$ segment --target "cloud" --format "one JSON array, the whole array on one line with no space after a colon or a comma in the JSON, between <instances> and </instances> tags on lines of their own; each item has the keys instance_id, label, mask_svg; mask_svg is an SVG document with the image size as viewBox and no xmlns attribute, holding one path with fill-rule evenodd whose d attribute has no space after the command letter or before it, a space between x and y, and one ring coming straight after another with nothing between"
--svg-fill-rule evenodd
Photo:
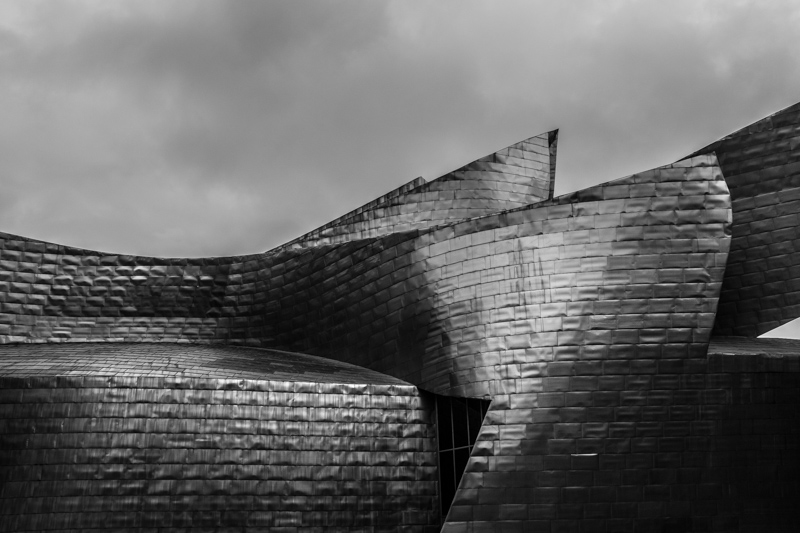
<instances>
[{"instance_id":1,"label":"cloud","mask_svg":"<svg viewBox=\"0 0 800 533\"><path fill-rule=\"evenodd\" d=\"M127 253L200 256L258 252L284 242L421 174L431 179L472 159L534 134L561 126L557 192L564 192L671 161L714 139L797 100L800 72L795 44L800 12L795 2L480 2L476 1L298 2L226 1L46 2L19 0L0 5L0 184L0 229L72 245Z\"/></svg>"}]
</instances>

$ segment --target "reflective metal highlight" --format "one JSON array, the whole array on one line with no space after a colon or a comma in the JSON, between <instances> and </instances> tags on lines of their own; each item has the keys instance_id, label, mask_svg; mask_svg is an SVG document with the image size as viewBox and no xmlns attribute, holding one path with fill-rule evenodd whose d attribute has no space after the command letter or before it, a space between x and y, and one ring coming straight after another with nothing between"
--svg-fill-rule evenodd
<instances>
[{"instance_id":1,"label":"reflective metal highlight","mask_svg":"<svg viewBox=\"0 0 800 533\"><path fill-rule=\"evenodd\" d=\"M414 229L422 229L441 224L494 213L553 198L558 129L525 140L488 155L428 183L420 178L287 244L297 246L327 244L384 235Z\"/></svg>"},{"instance_id":2,"label":"reflective metal highlight","mask_svg":"<svg viewBox=\"0 0 800 533\"><path fill-rule=\"evenodd\" d=\"M117 531L181 530L260 531L287 528L297 531L357 531L438 530L437 461L432 401L410 384L362 368L306 355L239 347L195 345L106 343L102 344L21 345L4 347L0 366L0 510L0 531L90 530L95 528Z\"/></svg>"},{"instance_id":3,"label":"reflective metal highlight","mask_svg":"<svg viewBox=\"0 0 800 533\"><path fill-rule=\"evenodd\" d=\"M722 289L720 307L715 326L715 334L755 337L800 317L800 243L800 143L800 102L731 134L694 154L716 153L730 188L734 213L733 240L726 276Z\"/></svg>"},{"instance_id":4,"label":"reflective metal highlight","mask_svg":"<svg viewBox=\"0 0 800 533\"><path fill-rule=\"evenodd\" d=\"M439 529L439 508L446 509L443 531L710 531L789 530L797 521L800 348L797 344L711 337L714 332L752 335L793 318L794 173L799 106L793 106L678 162L553 199L557 131L532 137L430 182L417 179L289 243L259 255L205 259L167 259L106 254L0 234L0 344L0 459L0 523L5 530L109 528L136 531L164 529L331 531L426 531ZM449 406L450 417L434 416L437 404ZM486 412L454 409L490 403Z\"/></svg>"}]
</instances>

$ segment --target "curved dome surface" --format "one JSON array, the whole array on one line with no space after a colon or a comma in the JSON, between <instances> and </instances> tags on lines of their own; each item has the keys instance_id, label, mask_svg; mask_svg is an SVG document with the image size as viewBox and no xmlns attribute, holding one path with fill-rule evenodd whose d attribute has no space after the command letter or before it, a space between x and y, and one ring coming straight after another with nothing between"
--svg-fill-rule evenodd
<instances>
[{"instance_id":1,"label":"curved dome surface","mask_svg":"<svg viewBox=\"0 0 800 533\"><path fill-rule=\"evenodd\" d=\"M291 242L258 255L199 259L134 257L78 249L0 234L0 349L7 447L0 473L7 482L0 497L0 510L20 530L116 527L137 532L150 527L205 527L223 531L287 527L302 531L494 531L499 527L514 531L745 530L757 523L779 530L794 522L791 500L798 495L796 448L796 380L800 358L791 344L747 344L730 337L713 341L712 332L751 334L792 317L791 294L772 281L792 279L791 233L780 213L793 209L791 169L797 154L795 111L790 110L675 163L553 198L557 132L532 137L432 181L415 180ZM776 174L767 193L761 195L751 182ZM131 490L116 499L106 497L120 487ZM95 513L81 523L81 505Z\"/></svg>"}]
</instances>

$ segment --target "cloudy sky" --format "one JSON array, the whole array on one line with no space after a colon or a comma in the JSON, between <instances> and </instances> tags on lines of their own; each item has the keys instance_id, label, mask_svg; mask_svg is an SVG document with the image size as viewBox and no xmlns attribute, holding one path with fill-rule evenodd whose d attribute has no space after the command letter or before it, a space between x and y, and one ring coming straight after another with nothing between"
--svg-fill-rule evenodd
<instances>
[{"instance_id":1,"label":"cloudy sky","mask_svg":"<svg viewBox=\"0 0 800 533\"><path fill-rule=\"evenodd\" d=\"M800 1L530 1L209 1L193 0L67 1L3 0L0 11L0 231L104 251L163 256L199 256L253 253L272 248L417 176L432 178L528 136L560 127L557 193L563 193L673 161L713 140L800 99Z\"/></svg>"}]
</instances>

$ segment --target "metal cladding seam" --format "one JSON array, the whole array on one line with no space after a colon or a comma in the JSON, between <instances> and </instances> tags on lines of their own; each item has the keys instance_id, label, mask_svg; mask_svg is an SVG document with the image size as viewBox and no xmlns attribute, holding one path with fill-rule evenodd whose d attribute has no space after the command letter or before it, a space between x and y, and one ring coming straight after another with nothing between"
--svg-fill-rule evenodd
<instances>
[{"instance_id":1,"label":"metal cladding seam","mask_svg":"<svg viewBox=\"0 0 800 533\"><path fill-rule=\"evenodd\" d=\"M566 527L608 527L616 520L619 527L629 527L637 514L612 516L608 500L638 507L635 495L653 481L632 477L626 482L632 495L616 497L623 470L634 470L637 425L649 426L654 435L669 435L669 421L630 420L630 399L641 397L645 403L673 396L671 380L654 386L659 373L679 374L705 361L730 242L731 208L727 187L714 156L701 156L564 196L502 216L509 222L519 213L530 213L542 230L534 239L520 236L523 261L518 261L518 277L504 276L512 285L508 297L517 298L509 310L495 305L501 320L473 321L487 324L483 331L490 342L473 351L456 349L452 394L487 394L493 399L445 524L444 531L491 530L492 524L514 522L525 530L546 529L559 522ZM690 511L665 508L654 502L647 518L685 525L691 523ZM688 482L686 494L674 498L689 503L693 486ZM471 315L488 306L477 298ZM664 471L675 477L679 468L671 463ZM507 233L519 236L520 230L510 226Z\"/></svg>"},{"instance_id":2,"label":"metal cladding seam","mask_svg":"<svg viewBox=\"0 0 800 533\"><path fill-rule=\"evenodd\" d=\"M493 370L500 353L519 364L556 359L567 352L606 358L621 346L645 353L707 343L715 307L716 279L724 267L730 213L725 185L713 158L706 156L633 176L533 206L421 231L402 232L376 238L220 260L167 260L49 253L46 244L8 238L2 251L9 291L0 307L6 341L101 340L165 341L183 339L245 343L331 357L394 375L433 392L463 396L487 396L504 390L490 388L506 378Z\"/></svg>"},{"instance_id":3,"label":"metal cladding seam","mask_svg":"<svg viewBox=\"0 0 800 533\"><path fill-rule=\"evenodd\" d=\"M222 258L182 259L143 257L109 254L63 246L0 233L0 283L5 283L0 306L0 342L115 341L164 341L187 340L205 342L233 340L275 346L270 332L253 332L254 325L265 321L252 315L278 307L299 305L303 302L276 301L292 291L294 283L285 279L297 275L299 269L316 280L331 271L326 263L333 260L349 261L348 253L364 254L363 247L373 241L363 239L335 249L310 233L301 244L290 243L263 254ZM365 234L386 236L398 231L429 227L444 220L453 220L522 205L552 196L557 131L530 138L483 158L428 184L419 185L415 181L354 212L367 217L359 224L324 226L339 231L340 240L352 240ZM406 215L388 217L381 207L391 200ZM314 272L308 268L310 263L326 272ZM500 190L504 186L519 189L516 193ZM286 282L288 287L278 287L279 297L273 286ZM308 256L302 248L317 248Z\"/></svg>"},{"instance_id":4,"label":"metal cladding seam","mask_svg":"<svg viewBox=\"0 0 800 533\"><path fill-rule=\"evenodd\" d=\"M692 155L716 153L730 190L734 215L733 238L714 331L716 335L731 335L755 337L800 317L800 102L743 128L698 151Z\"/></svg>"},{"instance_id":5,"label":"metal cladding seam","mask_svg":"<svg viewBox=\"0 0 800 533\"><path fill-rule=\"evenodd\" d=\"M725 417L753 417L751 411L736 411L722 382L733 373L706 357L731 242L732 200L715 155L709 153L574 193L511 209L490 208L479 199L463 212L448 187L463 183L449 178L402 188L309 235L261 255L211 259L159 259L101 254L6 235L0 254L0 282L5 290L0 306L0 334L4 342L123 341L238 343L314 354L386 373L438 394L493 400L446 519L445 531L491 531L500 524L512 531L630 528L719 529L738 517L732 494L746 486L731 471L714 471L726 444ZM424 206L428 195L451 210L440 218ZM430 220L405 219L403 206L429 214ZM737 386L747 389L750 377L743 374ZM488 173L497 162L478 160ZM779 388L788 390L791 379L785 378Z\"/></svg>"},{"instance_id":6,"label":"metal cladding seam","mask_svg":"<svg viewBox=\"0 0 800 533\"><path fill-rule=\"evenodd\" d=\"M386 235L393 232L421 229L527 205L552 198L554 189L558 130L554 130L521 141L470 163L429 182L419 179L292 241L285 246L313 246Z\"/></svg>"},{"instance_id":7,"label":"metal cladding seam","mask_svg":"<svg viewBox=\"0 0 800 533\"><path fill-rule=\"evenodd\" d=\"M437 531L439 522L435 431L430 398L408 383L358 367L313 356L231 346L166 343L63 343L59 344L4 346L0 367L0 531L83 531L97 529L120 532L194 529L206 531L234 532L290 529L294 531Z\"/></svg>"}]
</instances>

